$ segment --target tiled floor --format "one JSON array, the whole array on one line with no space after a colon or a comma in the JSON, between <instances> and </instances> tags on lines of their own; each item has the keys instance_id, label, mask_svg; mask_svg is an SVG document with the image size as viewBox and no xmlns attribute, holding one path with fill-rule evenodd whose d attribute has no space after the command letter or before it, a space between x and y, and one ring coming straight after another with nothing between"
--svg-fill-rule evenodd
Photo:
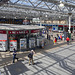
<instances>
[{"instance_id":1,"label":"tiled floor","mask_svg":"<svg viewBox=\"0 0 75 75\"><path fill-rule=\"evenodd\" d=\"M34 56L34 60L35 64L34 65L30 65L30 67L28 63L28 58L27 56L28 52L18 52L19 61L18 62L16 61L13 65L12 60L12 52L0 52L0 73L1 73L0 75L75 75L75 44L73 41L71 45L64 44L64 42L59 44L59 42L57 45L51 46L54 45L49 43L52 41L49 41L49 42L44 49L36 49L36 54Z\"/></svg>"}]
</instances>

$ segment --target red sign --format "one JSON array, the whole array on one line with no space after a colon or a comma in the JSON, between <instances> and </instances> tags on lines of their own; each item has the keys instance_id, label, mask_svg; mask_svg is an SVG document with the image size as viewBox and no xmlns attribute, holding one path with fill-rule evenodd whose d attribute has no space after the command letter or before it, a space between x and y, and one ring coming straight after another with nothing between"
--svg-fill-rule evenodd
<instances>
[{"instance_id":1,"label":"red sign","mask_svg":"<svg viewBox=\"0 0 75 75\"><path fill-rule=\"evenodd\" d=\"M72 25L71 27L73 27Z\"/></svg>"},{"instance_id":2,"label":"red sign","mask_svg":"<svg viewBox=\"0 0 75 75\"><path fill-rule=\"evenodd\" d=\"M63 25L58 25L58 27L63 27Z\"/></svg>"},{"instance_id":3,"label":"red sign","mask_svg":"<svg viewBox=\"0 0 75 75\"><path fill-rule=\"evenodd\" d=\"M31 30L31 33L36 33L40 31L41 30Z\"/></svg>"},{"instance_id":4,"label":"red sign","mask_svg":"<svg viewBox=\"0 0 75 75\"><path fill-rule=\"evenodd\" d=\"M17 42L17 40L10 40L10 42Z\"/></svg>"},{"instance_id":5,"label":"red sign","mask_svg":"<svg viewBox=\"0 0 75 75\"><path fill-rule=\"evenodd\" d=\"M68 25L64 25L64 27L68 27Z\"/></svg>"},{"instance_id":6,"label":"red sign","mask_svg":"<svg viewBox=\"0 0 75 75\"><path fill-rule=\"evenodd\" d=\"M6 34L6 31L4 30L0 30L0 34Z\"/></svg>"},{"instance_id":7,"label":"red sign","mask_svg":"<svg viewBox=\"0 0 75 75\"><path fill-rule=\"evenodd\" d=\"M26 34L30 32L28 30L24 31L20 30L21 31L8 31L8 34Z\"/></svg>"},{"instance_id":8,"label":"red sign","mask_svg":"<svg viewBox=\"0 0 75 75\"><path fill-rule=\"evenodd\" d=\"M28 34L29 32L29 30L27 30L26 29L25 34Z\"/></svg>"},{"instance_id":9,"label":"red sign","mask_svg":"<svg viewBox=\"0 0 75 75\"><path fill-rule=\"evenodd\" d=\"M0 40L1 41L5 42L6 41L8 40Z\"/></svg>"}]
</instances>

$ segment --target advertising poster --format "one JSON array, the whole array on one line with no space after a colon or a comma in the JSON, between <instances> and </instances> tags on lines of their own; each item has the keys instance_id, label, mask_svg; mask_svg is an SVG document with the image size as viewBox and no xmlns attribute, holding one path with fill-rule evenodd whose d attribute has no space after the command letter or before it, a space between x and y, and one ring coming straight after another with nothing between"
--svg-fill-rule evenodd
<instances>
[{"instance_id":1,"label":"advertising poster","mask_svg":"<svg viewBox=\"0 0 75 75\"><path fill-rule=\"evenodd\" d=\"M7 34L0 34L0 40L7 40Z\"/></svg>"},{"instance_id":2,"label":"advertising poster","mask_svg":"<svg viewBox=\"0 0 75 75\"><path fill-rule=\"evenodd\" d=\"M1 31L0 29L0 51L6 51L7 49L7 36L6 31Z\"/></svg>"},{"instance_id":3,"label":"advertising poster","mask_svg":"<svg viewBox=\"0 0 75 75\"><path fill-rule=\"evenodd\" d=\"M58 26L57 25L53 25L53 31L58 31Z\"/></svg>"},{"instance_id":4,"label":"advertising poster","mask_svg":"<svg viewBox=\"0 0 75 75\"><path fill-rule=\"evenodd\" d=\"M10 44L9 48L10 46L10 51L13 51L14 47L16 51L17 49L17 40L10 40Z\"/></svg>"},{"instance_id":5,"label":"advertising poster","mask_svg":"<svg viewBox=\"0 0 75 75\"><path fill-rule=\"evenodd\" d=\"M30 38L29 41L29 48L34 48L35 46L35 38Z\"/></svg>"},{"instance_id":6,"label":"advertising poster","mask_svg":"<svg viewBox=\"0 0 75 75\"><path fill-rule=\"evenodd\" d=\"M29 25L30 24L30 20L23 20L23 24L25 25Z\"/></svg>"},{"instance_id":7,"label":"advertising poster","mask_svg":"<svg viewBox=\"0 0 75 75\"><path fill-rule=\"evenodd\" d=\"M27 41L25 37L24 39L20 39L20 49L26 49L27 47Z\"/></svg>"},{"instance_id":8,"label":"advertising poster","mask_svg":"<svg viewBox=\"0 0 75 75\"><path fill-rule=\"evenodd\" d=\"M40 46L40 42L38 37L37 42L37 46L39 47Z\"/></svg>"},{"instance_id":9,"label":"advertising poster","mask_svg":"<svg viewBox=\"0 0 75 75\"><path fill-rule=\"evenodd\" d=\"M42 37L38 37L37 40L37 46L40 47L43 43L44 45L44 39L46 39Z\"/></svg>"},{"instance_id":10,"label":"advertising poster","mask_svg":"<svg viewBox=\"0 0 75 75\"><path fill-rule=\"evenodd\" d=\"M0 51L6 51L7 49L7 40L0 40Z\"/></svg>"}]
</instances>

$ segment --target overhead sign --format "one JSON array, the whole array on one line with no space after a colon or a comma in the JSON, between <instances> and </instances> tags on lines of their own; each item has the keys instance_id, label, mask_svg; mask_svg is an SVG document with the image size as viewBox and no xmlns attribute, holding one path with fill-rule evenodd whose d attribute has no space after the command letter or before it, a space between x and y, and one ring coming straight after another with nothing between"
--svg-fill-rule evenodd
<instances>
[{"instance_id":1,"label":"overhead sign","mask_svg":"<svg viewBox=\"0 0 75 75\"><path fill-rule=\"evenodd\" d=\"M53 31L57 31L58 29L58 25L53 25Z\"/></svg>"},{"instance_id":2,"label":"overhead sign","mask_svg":"<svg viewBox=\"0 0 75 75\"><path fill-rule=\"evenodd\" d=\"M24 31L20 30L21 31L8 31L8 34L28 34L29 32L29 30Z\"/></svg>"},{"instance_id":3,"label":"overhead sign","mask_svg":"<svg viewBox=\"0 0 75 75\"><path fill-rule=\"evenodd\" d=\"M35 33L40 32L40 30L31 30L31 33Z\"/></svg>"},{"instance_id":4,"label":"overhead sign","mask_svg":"<svg viewBox=\"0 0 75 75\"><path fill-rule=\"evenodd\" d=\"M64 27L68 27L70 25L64 25Z\"/></svg>"},{"instance_id":5,"label":"overhead sign","mask_svg":"<svg viewBox=\"0 0 75 75\"><path fill-rule=\"evenodd\" d=\"M6 34L6 31L4 30L0 30L0 34Z\"/></svg>"},{"instance_id":6,"label":"overhead sign","mask_svg":"<svg viewBox=\"0 0 75 75\"><path fill-rule=\"evenodd\" d=\"M23 20L23 24L27 25L30 24L30 20Z\"/></svg>"},{"instance_id":7,"label":"overhead sign","mask_svg":"<svg viewBox=\"0 0 75 75\"><path fill-rule=\"evenodd\" d=\"M58 27L63 27L63 25L58 25Z\"/></svg>"}]
</instances>

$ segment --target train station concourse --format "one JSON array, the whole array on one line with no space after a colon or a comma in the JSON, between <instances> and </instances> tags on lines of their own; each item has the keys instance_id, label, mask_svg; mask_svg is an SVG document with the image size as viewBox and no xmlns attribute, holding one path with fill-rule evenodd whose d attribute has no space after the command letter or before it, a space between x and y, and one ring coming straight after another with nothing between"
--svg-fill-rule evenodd
<instances>
[{"instance_id":1,"label":"train station concourse","mask_svg":"<svg viewBox=\"0 0 75 75\"><path fill-rule=\"evenodd\" d=\"M75 0L0 0L0 75L75 75Z\"/></svg>"}]
</instances>

